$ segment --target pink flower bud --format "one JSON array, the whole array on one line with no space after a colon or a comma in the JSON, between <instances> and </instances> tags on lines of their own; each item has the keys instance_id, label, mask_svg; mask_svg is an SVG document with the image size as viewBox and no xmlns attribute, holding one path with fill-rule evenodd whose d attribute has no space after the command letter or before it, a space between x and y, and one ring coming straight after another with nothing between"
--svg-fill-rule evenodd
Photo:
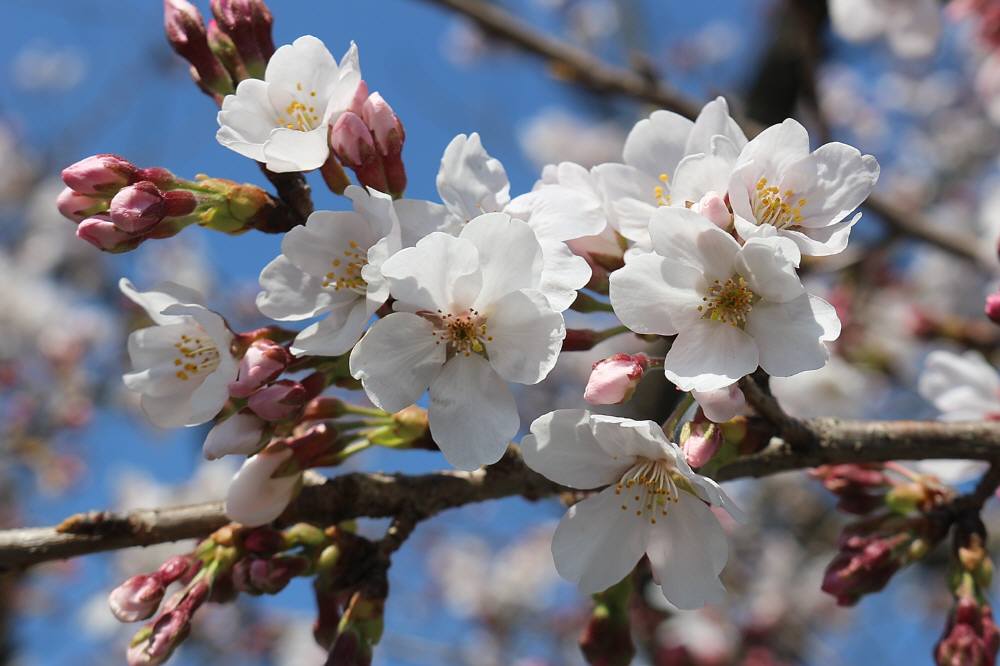
<instances>
[{"instance_id":1,"label":"pink flower bud","mask_svg":"<svg viewBox=\"0 0 1000 666\"><path fill-rule=\"evenodd\" d=\"M584 392L584 399L591 404L620 404L631 397L649 364L649 359L643 354L632 355L620 353L594 363L591 374Z\"/></svg>"},{"instance_id":2,"label":"pink flower bud","mask_svg":"<svg viewBox=\"0 0 1000 666\"><path fill-rule=\"evenodd\" d=\"M382 156L397 154L402 151L405 135L403 126L391 107L377 91L370 95L363 105L362 118L374 137L375 144Z\"/></svg>"},{"instance_id":3,"label":"pink flower bud","mask_svg":"<svg viewBox=\"0 0 1000 666\"><path fill-rule=\"evenodd\" d=\"M166 169L161 167L147 167L139 170L136 180L143 180L151 182L162 190L170 190L179 186L181 182L177 178L173 173Z\"/></svg>"},{"instance_id":4,"label":"pink flower bud","mask_svg":"<svg viewBox=\"0 0 1000 666\"><path fill-rule=\"evenodd\" d=\"M198 203L198 199L195 194L187 190L172 190L164 193L165 217L183 217L191 214L196 210Z\"/></svg>"},{"instance_id":5,"label":"pink flower bud","mask_svg":"<svg viewBox=\"0 0 1000 666\"><path fill-rule=\"evenodd\" d=\"M405 190L407 182L405 167L401 157L405 135L403 126L389 104L376 92L369 96L363 106L362 116L373 136L375 145L382 157L382 168L386 181L386 191L394 196L401 196Z\"/></svg>"},{"instance_id":6,"label":"pink flower bud","mask_svg":"<svg viewBox=\"0 0 1000 666\"><path fill-rule=\"evenodd\" d=\"M363 117L363 112L364 104L367 100L369 96L369 90L365 81L361 80L347 109L349 111L360 117Z\"/></svg>"},{"instance_id":7,"label":"pink flower bud","mask_svg":"<svg viewBox=\"0 0 1000 666\"><path fill-rule=\"evenodd\" d=\"M273 21L272 15L266 3L262 0L249 0L254 14L253 21L258 47L265 61L268 61L275 51L272 33Z\"/></svg>"},{"instance_id":8,"label":"pink flower bud","mask_svg":"<svg viewBox=\"0 0 1000 666\"><path fill-rule=\"evenodd\" d=\"M233 569L232 575L234 585L238 591L256 595L263 594L276 594L286 587L292 578L305 572L308 566L308 562L304 557L287 556L268 558L246 558L237 562Z\"/></svg>"},{"instance_id":9,"label":"pink flower bud","mask_svg":"<svg viewBox=\"0 0 1000 666\"><path fill-rule=\"evenodd\" d=\"M233 81L209 47L205 25L201 15L197 8L186 0L164 0L164 25L167 38L174 50L191 64L198 82L208 90L216 94L223 95L233 92Z\"/></svg>"},{"instance_id":10,"label":"pink flower bud","mask_svg":"<svg viewBox=\"0 0 1000 666\"><path fill-rule=\"evenodd\" d=\"M167 661L175 649L188 635L192 618L196 610L207 600L210 590L206 580L199 580L189 589L179 596L177 601L165 612L149 627L138 634L129 648L126 655L128 666L157 666Z\"/></svg>"},{"instance_id":11,"label":"pink flower bud","mask_svg":"<svg viewBox=\"0 0 1000 666\"><path fill-rule=\"evenodd\" d=\"M133 576L114 589L109 595L109 605L114 616L121 622L133 622L149 618L155 613L165 593L165 584L157 574Z\"/></svg>"},{"instance_id":12,"label":"pink flower bud","mask_svg":"<svg viewBox=\"0 0 1000 666\"><path fill-rule=\"evenodd\" d=\"M362 117L349 111L341 114L332 127L330 138L331 148L343 164L353 169L361 168L365 163L377 159L376 147L371 132Z\"/></svg>"},{"instance_id":13,"label":"pink flower bud","mask_svg":"<svg viewBox=\"0 0 1000 666\"><path fill-rule=\"evenodd\" d=\"M262 388L251 395L248 400L248 407L261 418L267 421L278 421L287 418L300 411L309 398L307 390L299 383L291 380L282 380Z\"/></svg>"},{"instance_id":14,"label":"pink flower bud","mask_svg":"<svg viewBox=\"0 0 1000 666\"><path fill-rule=\"evenodd\" d=\"M101 250L112 252L120 252L135 247L140 239L119 229L107 215L98 215L84 220L77 226L76 233L77 237L90 243Z\"/></svg>"},{"instance_id":15,"label":"pink flower bud","mask_svg":"<svg viewBox=\"0 0 1000 666\"><path fill-rule=\"evenodd\" d=\"M884 587L899 568L900 564L893 556L893 548L889 540L875 537L853 536L842 545L841 550L827 568L822 584L821 589L836 598L838 605L853 605L862 595L880 590Z\"/></svg>"},{"instance_id":16,"label":"pink flower bud","mask_svg":"<svg viewBox=\"0 0 1000 666\"><path fill-rule=\"evenodd\" d=\"M698 468L709 462L722 445L723 441L722 429L711 422L706 420L690 422L688 426L688 435L683 444L683 450L686 460L691 467Z\"/></svg>"},{"instance_id":17,"label":"pink flower bud","mask_svg":"<svg viewBox=\"0 0 1000 666\"><path fill-rule=\"evenodd\" d=\"M292 360L291 356L284 347L268 339L261 339L253 342L247 350L240 362L237 379L229 384L230 395L237 398L245 398L266 384L276 379L285 369Z\"/></svg>"},{"instance_id":18,"label":"pink flower bud","mask_svg":"<svg viewBox=\"0 0 1000 666\"><path fill-rule=\"evenodd\" d=\"M601 234L573 239L566 242L573 253L584 258L591 267L593 272L600 273L603 278L607 278L608 273L624 267L624 249L619 241L618 235L611 227L607 227Z\"/></svg>"},{"instance_id":19,"label":"pink flower bud","mask_svg":"<svg viewBox=\"0 0 1000 666\"><path fill-rule=\"evenodd\" d=\"M591 349L601 341L597 331L590 329L567 329L566 334L561 347L561 351L585 351Z\"/></svg>"},{"instance_id":20,"label":"pink flower bud","mask_svg":"<svg viewBox=\"0 0 1000 666\"><path fill-rule=\"evenodd\" d=\"M733 217L725 200L725 196L714 191L710 191L704 195L700 201L693 204L691 209L705 217L724 230L729 228L733 222Z\"/></svg>"},{"instance_id":21,"label":"pink flower bud","mask_svg":"<svg viewBox=\"0 0 1000 666\"><path fill-rule=\"evenodd\" d=\"M388 192L389 188L382 160L379 155L370 130L360 116L349 111L341 114L332 127L330 141L331 148L341 163L353 170L359 183L382 192Z\"/></svg>"},{"instance_id":22,"label":"pink flower bud","mask_svg":"<svg viewBox=\"0 0 1000 666\"><path fill-rule=\"evenodd\" d=\"M255 527L269 523L278 517L289 503L299 487L301 473L272 478L275 471L291 458L292 452L287 447L263 451L247 459L230 484L227 494L225 505L226 514L232 520L248 527Z\"/></svg>"},{"instance_id":23,"label":"pink flower bud","mask_svg":"<svg viewBox=\"0 0 1000 666\"><path fill-rule=\"evenodd\" d=\"M206 459L213 460L228 455L251 455L256 452L261 445L264 438L264 423L254 414L247 412L240 412L213 427L209 432L203 445L203 454Z\"/></svg>"},{"instance_id":24,"label":"pink flower bud","mask_svg":"<svg viewBox=\"0 0 1000 666\"><path fill-rule=\"evenodd\" d=\"M152 183L147 181L140 182L124 187L112 198L109 209L112 222L121 230L131 234L145 233L164 219L166 206L163 193Z\"/></svg>"},{"instance_id":25,"label":"pink flower bud","mask_svg":"<svg viewBox=\"0 0 1000 666\"><path fill-rule=\"evenodd\" d=\"M271 39L271 26L273 20L267 7L259 0L211 0L211 10L219 27L231 40L251 76L262 79L267 60L274 51Z\"/></svg>"},{"instance_id":26,"label":"pink flower bud","mask_svg":"<svg viewBox=\"0 0 1000 666\"><path fill-rule=\"evenodd\" d=\"M985 313L988 318L996 324L1000 324L1000 292L991 294L986 298L985 307Z\"/></svg>"},{"instance_id":27,"label":"pink flower bud","mask_svg":"<svg viewBox=\"0 0 1000 666\"><path fill-rule=\"evenodd\" d=\"M107 201L103 198L81 194L67 187L57 196L57 206L60 213L67 218L78 223L90 216L103 212L107 209Z\"/></svg>"},{"instance_id":28,"label":"pink flower bud","mask_svg":"<svg viewBox=\"0 0 1000 666\"><path fill-rule=\"evenodd\" d=\"M260 555L271 555L287 548L284 534L274 529L267 527L258 527L245 533L242 541L244 549L252 553Z\"/></svg>"},{"instance_id":29,"label":"pink flower bud","mask_svg":"<svg viewBox=\"0 0 1000 666\"><path fill-rule=\"evenodd\" d=\"M73 190L81 194L90 195L113 195L121 188L135 181L137 177L137 168L125 159L113 154L98 154L83 159L65 168L61 173L64 183Z\"/></svg>"},{"instance_id":30,"label":"pink flower bud","mask_svg":"<svg viewBox=\"0 0 1000 666\"><path fill-rule=\"evenodd\" d=\"M156 574L164 585L168 585L174 582L193 575L200 567L201 561L191 556L176 555L165 561L157 570Z\"/></svg>"},{"instance_id":31,"label":"pink flower bud","mask_svg":"<svg viewBox=\"0 0 1000 666\"><path fill-rule=\"evenodd\" d=\"M954 666L995 664L1000 648L1000 634L993 618L991 609L988 603L979 604L973 597L961 597L951 614L943 636L935 647L934 655L936 664L940 666Z\"/></svg>"},{"instance_id":32,"label":"pink flower bud","mask_svg":"<svg viewBox=\"0 0 1000 666\"><path fill-rule=\"evenodd\" d=\"M698 403L707 419L716 423L723 423L741 415L746 415L749 411L742 392L736 383L728 387L711 391L693 391L692 395Z\"/></svg>"}]
</instances>

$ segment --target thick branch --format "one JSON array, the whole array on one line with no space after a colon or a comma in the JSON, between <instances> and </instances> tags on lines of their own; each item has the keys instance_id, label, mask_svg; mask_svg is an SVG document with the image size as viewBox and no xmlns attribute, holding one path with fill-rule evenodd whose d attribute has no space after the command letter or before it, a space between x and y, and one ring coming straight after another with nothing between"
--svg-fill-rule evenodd
<instances>
[{"instance_id":1,"label":"thick branch","mask_svg":"<svg viewBox=\"0 0 1000 666\"><path fill-rule=\"evenodd\" d=\"M447 8L471 20L488 35L514 45L526 52L543 58L560 77L602 94L612 93L646 102L693 119L699 113L700 105L678 93L664 84L634 71L610 65L583 50L541 32L494 4L478 0L424 0L430 3ZM919 215L903 210L873 193L863 206L881 217L893 231L935 246L955 256L994 270L997 262L991 248L986 248L973 237L956 231L934 227ZM740 123L749 136L764 129L757 124L743 119Z\"/></svg>"},{"instance_id":2,"label":"thick branch","mask_svg":"<svg viewBox=\"0 0 1000 666\"><path fill-rule=\"evenodd\" d=\"M566 490L527 468L513 448L500 463L476 472L446 471L421 475L351 473L306 486L281 519L286 522L305 521L327 524L352 518L406 516L416 521L448 509L478 502L512 496L535 500ZM745 477L758 477L825 464L898 460L960 458L1000 461L1000 422L966 423L899 421L840 421L833 419L815 419L804 422L813 438L806 447L795 447L777 438L765 451L735 461L721 468L715 478L721 481ZM0 568L17 568L85 554L205 536L228 522L221 501L157 510L144 510L121 514L97 513L76 515L58 527L28 528L0 531Z\"/></svg>"}]
</instances>

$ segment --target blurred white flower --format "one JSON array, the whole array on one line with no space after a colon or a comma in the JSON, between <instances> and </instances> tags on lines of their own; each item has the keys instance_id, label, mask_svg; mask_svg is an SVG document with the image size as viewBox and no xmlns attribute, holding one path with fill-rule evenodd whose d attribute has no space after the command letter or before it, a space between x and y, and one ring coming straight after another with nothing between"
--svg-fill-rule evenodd
<instances>
[{"instance_id":1,"label":"blurred white flower","mask_svg":"<svg viewBox=\"0 0 1000 666\"><path fill-rule=\"evenodd\" d=\"M773 393L781 406L788 414L800 418L831 417L848 419L859 418L876 407L885 387L884 382L878 375L860 369L833 355L823 368L800 373L790 377L772 377L770 385Z\"/></svg>"},{"instance_id":2,"label":"blurred white flower","mask_svg":"<svg viewBox=\"0 0 1000 666\"><path fill-rule=\"evenodd\" d=\"M518 141L524 154L539 167L552 163L573 162L589 168L598 164L619 159L625 142L625 131L614 121L589 122L559 109L550 108L543 111L528 120L518 133Z\"/></svg>"},{"instance_id":3,"label":"blurred white flower","mask_svg":"<svg viewBox=\"0 0 1000 666\"><path fill-rule=\"evenodd\" d=\"M835 32L848 41L863 42L884 36L895 54L905 58L915 58L928 56L936 49L942 26L942 8L938 0L831 0L829 9L832 24Z\"/></svg>"},{"instance_id":4,"label":"blurred white flower","mask_svg":"<svg viewBox=\"0 0 1000 666\"><path fill-rule=\"evenodd\" d=\"M29 92L65 92L77 86L84 77L86 70L83 54L71 48L54 48L50 45L30 45L18 51L11 64L13 79L16 87Z\"/></svg>"}]
</instances>

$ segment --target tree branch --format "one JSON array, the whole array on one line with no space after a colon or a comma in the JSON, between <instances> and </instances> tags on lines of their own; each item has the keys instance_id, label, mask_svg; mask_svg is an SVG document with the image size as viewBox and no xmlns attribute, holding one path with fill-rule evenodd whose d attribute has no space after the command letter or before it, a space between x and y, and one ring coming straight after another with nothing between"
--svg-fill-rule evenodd
<instances>
[{"instance_id":1,"label":"tree branch","mask_svg":"<svg viewBox=\"0 0 1000 666\"><path fill-rule=\"evenodd\" d=\"M446 8L469 19L489 36L504 41L545 60L559 77L601 94L615 94L646 102L694 120L702 106L662 83L636 72L608 64L584 50L545 34L496 5L479 0L423 0L432 4ZM903 210L873 193L862 206L880 217L890 229L903 235L929 244L957 257L995 271L997 262L992 248L984 247L975 237L952 230L934 227L919 215ZM753 136L764 128L745 119L738 119L748 135Z\"/></svg>"},{"instance_id":2,"label":"tree branch","mask_svg":"<svg viewBox=\"0 0 1000 666\"><path fill-rule=\"evenodd\" d=\"M518 495L532 501L568 490L527 468L514 446L499 463L475 472L447 471L413 476L401 474L351 473L306 486L281 518L282 523L304 521L327 524L359 517L407 517L399 536L405 536L411 523L457 506ZM1000 460L1000 422L967 423L900 421L841 421L834 419L813 419L805 422L812 437L808 446L796 448L777 438L762 452L739 459L721 468L715 477L721 481L745 477L759 477L826 464L899 460L956 458ZM222 502L209 503L155 510L140 510L122 514L102 513L77 514L56 527L26 528L0 531L0 569L23 568L42 563L91 553L201 537L228 523Z\"/></svg>"}]
</instances>

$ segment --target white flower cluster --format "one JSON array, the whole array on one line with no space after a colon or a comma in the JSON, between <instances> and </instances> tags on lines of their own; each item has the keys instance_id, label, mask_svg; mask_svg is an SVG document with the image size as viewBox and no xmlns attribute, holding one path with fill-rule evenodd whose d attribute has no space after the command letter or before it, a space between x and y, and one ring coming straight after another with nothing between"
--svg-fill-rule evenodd
<instances>
[{"instance_id":1,"label":"white flower cluster","mask_svg":"<svg viewBox=\"0 0 1000 666\"><path fill-rule=\"evenodd\" d=\"M587 168L570 162L548 166L533 190L513 198L503 165L488 154L477 134L459 135L446 147L436 181L440 202L400 199L363 187L347 188L353 211L318 211L284 237L281 254L260 274L259 310L282 322L320 318L299 333L289 350L296 355L349 356L350 371L376 406L398 411L428 396L429 428L449 463L467 471L498 461L521 426L509 384L537 384L553 369L567 334L563 314L591 279L596 254L618 253L619 269L610 273L610 302L617 317L633 332L674 338L662 368L682 391L724 390L759 367L781 378L822 367L830 356L825 343L837 339L841 326L832 305L806 292L796 272L802 255L827 256L844 250L859 207L875 185L879 170L875 159L841 143L829 143L811 152L806 130L793 119L767 129L748 142L721 97L707 105L695 121L662 110L639 122L626 138L623 161ZM604 489L571 508L555 533L553 551L558 571L588 592L600 591L624 577L645 553L670 602L689 609L719 598L723 590L718 578L727 558L726 538L710 506L739 513L715 482L694 472L661 426L569 410L540 416L522 442L527 464L557 482L580 489ZM264 81L246 81L222 104L220 142L277 170L300 171L319 167L326 158L325 138L331 119L351 101L361 75L353 46L339 66L315 38L302 38L275 53ZM126 376L155 423L187 426L209 420L221 409L237 370L225 324L175 287L141 295L124 283L125 293L145 306L159 327L134 333L129 349L138 371ZM264 484L281 459L262 472ZM288 490L272 493L287 502Z\"/></svg>"}]
</instances>

